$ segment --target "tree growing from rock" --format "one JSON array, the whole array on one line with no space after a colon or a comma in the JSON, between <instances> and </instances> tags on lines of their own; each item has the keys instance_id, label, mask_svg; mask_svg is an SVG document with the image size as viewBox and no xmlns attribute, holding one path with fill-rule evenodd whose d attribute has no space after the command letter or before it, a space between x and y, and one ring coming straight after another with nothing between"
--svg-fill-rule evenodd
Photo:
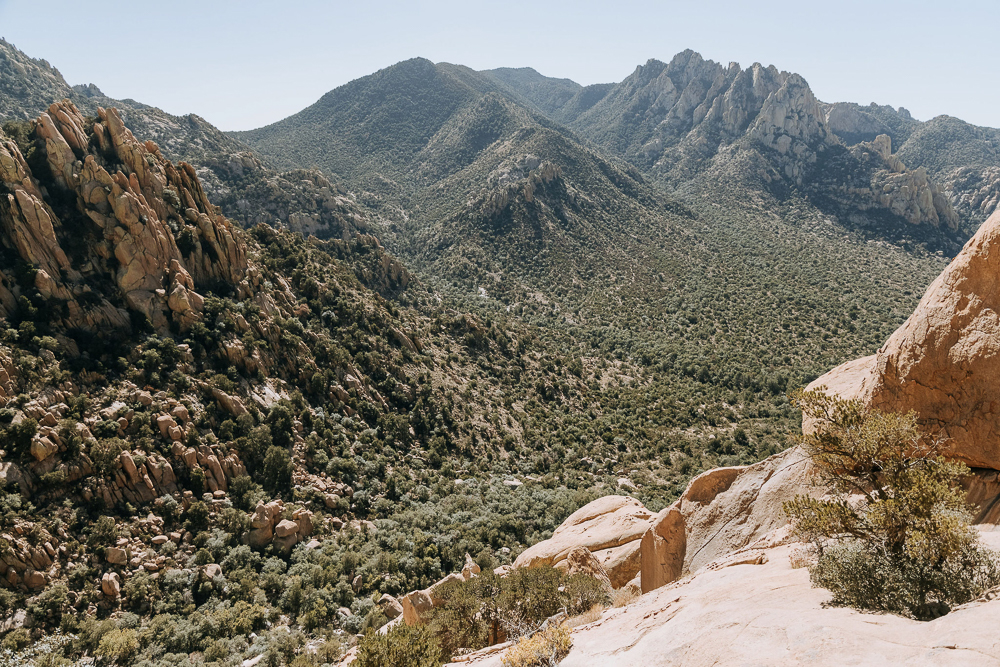
<instances>
[{"instance_id":1,"label":"tree growing from rock","mask_svg":"<svg viewBox=\"0 0 1000 667\"><path fill-rule=\"evenodd\" d=\"M814 464L820 484L830 489L830 495L821 499L801 495L783 505L799 536L818 545L819 559L810 572L813 585L829 589L833 594L832 603L861 609L886 611L927 621L948 612L951 606L968 602L1000 582L997 554L983 547L970 523L971 517L960 482L971 470L963 463L942 457L942 442L921 437L914 413L887 413L865 408L858 400L842 400L821 391L797 391L791 399L816 426L800 442Z\"/></svg>"}]
</instances>

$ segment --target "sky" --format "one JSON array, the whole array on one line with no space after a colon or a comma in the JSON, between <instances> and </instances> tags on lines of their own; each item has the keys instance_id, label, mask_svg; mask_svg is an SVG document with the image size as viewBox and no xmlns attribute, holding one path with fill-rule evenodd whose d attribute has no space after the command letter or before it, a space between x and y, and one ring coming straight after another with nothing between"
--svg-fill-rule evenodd
<instances>
[{"instance_id":1,"label":"sky","mask_svg":"<svg viewBox=\"0 0 1000 667\"><path fill-rule=\"evenodd\" d=\"M175 114L197 113L225 131L250 129L272 123L307 107L329 90L400 61L418 56L480 69L529 66L548 76L570 78L582 84L620 81L650 58L667 60L687 47L723 64L734 60L744 67L759 62L804 75L819 100L902 105L921 121L945 113L978 125L1000 128L1000 55L996 34L1000 19L1000 1L996 0L788 2L625 0L609 2L547 0L495 2L416 0L406 2L318 0L187 0L84 3L77 0L0 0L0 35L32 57L49 60L71 84L94 83L110 98L131 98Z\"/></svg>"}]
</instances>

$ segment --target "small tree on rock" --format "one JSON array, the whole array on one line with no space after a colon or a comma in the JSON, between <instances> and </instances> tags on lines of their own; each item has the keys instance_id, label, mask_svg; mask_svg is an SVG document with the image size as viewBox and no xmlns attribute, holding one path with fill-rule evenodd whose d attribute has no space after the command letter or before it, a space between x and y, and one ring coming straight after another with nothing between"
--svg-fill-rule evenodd
<instances>
[{"instance_id":1,"label":"small tree on rock","mask_svg":"<svg viewBox=\"0 0 1000 667\"><path fill-rule=\"evenodd\" d=\"M970 472L964 463L944 459L940 442L929 442L919 434L914 413L898 414L866 409L858 400L846 401L819 391L799 391L792 395L792 402L816 423L813 432L802 437L801 444L815 465L820 483L831 489L832 498L817 499L801 495L783 505L801 538L814 542L819 548L819 562L810 570L812 585L830 589L834 603L867 610L886 611L927 621L946 613L952 605L966 603L1000 582L997 555L980 545L960 483Z\"/></svg>"}]
</instances>

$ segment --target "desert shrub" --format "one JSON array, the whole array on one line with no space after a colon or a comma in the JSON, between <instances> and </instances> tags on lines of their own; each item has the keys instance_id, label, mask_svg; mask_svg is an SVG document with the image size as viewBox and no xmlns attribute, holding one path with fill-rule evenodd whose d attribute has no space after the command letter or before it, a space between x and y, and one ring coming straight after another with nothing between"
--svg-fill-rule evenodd
<instances>
[{"instance_id":1,"label":"desert shrub","mask_svg":"<svg viewBox=\"0 0 1000 667\"><path fill-rule=\"evenodd\" d=\"M262 464L265 489L272 494L276 495L289 492L291 489L294 466L288 451L280 447L272 445L268 448Z\"/></svg>"},{"instance_id":2,"label":"desert shrub","mask_svg":"<svg viewBox=\"0 0 1000 667\"><path fill-rule=\"evenodd\" d=\"M439 643L431 631L425 626L410 626L401 623L384 635L372 631L358 642L357 667L383 667L388 664L397 667L441 667L446 657Z\"/></svg>"},{"instance_id":3,"label":"desert shrub","mask_svg":"<svg viewBox=\"0 0 1000 667\"><path fill-rule=\"evenodd\" d=\"M206 530L208 526L210 510L208 506L202 501L194 501L183 514L185 521L186 528L193 533L197 533Z\"/></svg>"},{"instance_id":4,"label":"desert shrub","mask_svg":"<svg viewBox=\"0 0 1000 667\"><path fill-rule=\"evenodd\" d=\"M612 606L617 608L626 606L638 598L640 594L636 592L635 588L625 586L612 592L611 597Z\"/></svg>"},{"instance_id":5,"label":"desert shrub","mask_svg":"<svg viewBox=\"0 0 1000 667\"><path fill-rule=\"evenodd\" d=\"M27 458L30 453L31 442L37 431L38 424L34 419L26 418L17 423L3 424L0 428L0 449L4 449L11 458Z\"/></svg>"},{"instance_id":6,"label":"desert shrub","mask_svg":"<svg viewBox=\"0 0 1000 667\"><path fill-rule=\"evenodd\" d=\"M27 630L23 628L17 628L6 635L0 643L0 648L10 651L16 652L28 646L31 642L31 637Z\"/></svg>"},{"instance_id":7,"label":"desert shrub","mask_svg":"<svg viewBox=\"0 0 1000 667\"><path fill-rule=\"evenodd\" d=\"M572 645L571 630L564 624L544 628L530 637L524 637L508 650L504 656L502 663L503 667L555 667L568 654Z\"/></svg>"},{"instance_id":8,"label":"desert shrub","mask_svg":"<svg viewBox=\"0 0 1000 667\"><path fill-rule=\"evenodd\" d=\"M459 648L476 649L499 642L505 637L515 638L533 632L548 618L564 609L571 615L582 613L596 605L609 603L609 594L597 580L583 575L566 576L560 570L550 567L516 569L504 579L489 570L467 581L449 582L435 592L442 602L430 612L429 626L447 653L452 654Z\"/></svg>"},{"instance_id":9,"label":"desert shrub","mask_svg":"<svg viewBox=\"0 0 1000 667\"><path fill-rule=\"evenodd\" d=\"M819 552L818 564L809 570L813 584L831 590L834 603L862 609L884 611L925 620L945 614L952 605L965 603L1000 582L1000 570L995 553L983 547L969 522L971 517L960 482L970 471L964 464L941 457L942 442L929 442L918 432L915 414L885 413L864 408L859 401L846 401L820 392L797 392L792 399L816 424L815 430L800 441L817 469L820 482L831 488L836 497L830 500L799 496L783 505L800 536L817 544Z\"/></svg>"},{"instance_id":10,"label":"desert shrub","mask_svg":"<svg viewBox=\"0 0 1000 667\"><path fill-rule=\"evenodd\" d=\"M605 585L593 577L581 574L576 574L569 577L563 587L567 613L572 616L582 613L596 606L605 605L611 601L611 593Z\"/></svg>"},{"instance_id":11,"label":"desert shrub","mask_svg":"<svg viewBox=\"0 0 1000 667\"><path fill-rule=\"evenodd\" d=\"M122 439L115 437L110 437L94 441L90 448L89 456L93 463L94 470L99 474L106 477L113 475L118 463L120 453L129 448L127 443Z\"/></svg>"},{"instance_id":12,"label":"desert shrub","mask_svg":"<svg viewBox=\"0 0 1000 667\"><path fill-rule=\"evenodd\" d=\"M499 626L499 618L492 603L500 589L501 579L490 573L467 582L451 582L440 587L435 591L443 602L431 611L429 626L447 654L451 655L459 648L477 649L487 645Z\"/></svg>"},{"instance_id":13,"label":"desert shrub","mask_svg":"<svg viewBox=\"0 0 1000 667\"><path fill-rule=\"evenodd\" d=\"M518 568L502 579L498 603L501 619L508 636L515 637L534 630L547 618L556 614L566 605L567 600L564 587L566 576L559 570L553 567Z\"/></svg>"},{"instance_id":14,"label":"desert shrub","mask_svg":"<svg viewBox=\"0 0 1000 667\"><path fill-rule=\"evenodd\" d=\"M268 497L261 486L253 481L252 477L248 475L242 475L233 479L229 487L229 495L235 507L244 511L249 512L254 509L258 501L267 501Z\"/></svg>"},{"instance_id":15,"label":"desert shrub","mask_svg":"<svg viewBox=\"0 0 1000 667\"><path fill-rule=\"evenodd\" d=\"M107 619L100 621L92 617L88 617L79 624L76 638L74 642L74 650L80 652L88 651L93 652L98 648L103 637L117 627L113 620Z\"/></svg>"},{"instance_id":16,"label":"desert shrub","mask_svg":"<svg viewBox=\"0 0 1000 667\"><path fill-rule=\"evenodd\" d=\"M67 605L68 597L68 587L64 584L56 584L46 588L42 593L28 602L27 608L34 618L39 619L50 618L56 625L61 620L63 608Z\"/></svg>"},{"instance_id":17,"label":"desert shrub","mask_svg":"<svg viewBox=\"0 0 1000 667\"><path fill-rule=\"evenodd\" d=\"M136 631L132 629L121 629L115 628L101 637L100 643L95 653L96 657L105 658L114 664L128 664L139 648L139 643Z\"/></svg>"},{"instance_id":18,"label":"desert shrub","mask_svg":"<svg viewBox=\"0 0 1000 667\"><path fill-rule=\"evenodd\" d=\"M118 538L118 529L114 518L107 516L101 516L94 524L88 539L88 544L93 547L104 547L113 546Z\"/></svg>"},{"instance_id":19,"label":"desert shrub","mask_svg":"<svg viewBox=\"0 0 1000 667\"><path fill-rule=\"evenodd\" d=\"M247 635L262 628L266 617L266 608L258 605L253 605L243 601L238 601L230 608L223 609L216 613L220 631L227 636Z\"/></svg>"}]
</instances>

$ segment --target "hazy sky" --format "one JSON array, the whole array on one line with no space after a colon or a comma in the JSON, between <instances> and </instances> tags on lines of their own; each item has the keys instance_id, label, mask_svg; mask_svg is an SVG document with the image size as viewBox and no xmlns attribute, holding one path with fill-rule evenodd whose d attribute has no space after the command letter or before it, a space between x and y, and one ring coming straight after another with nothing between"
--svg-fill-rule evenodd
<instances>
[{"instance_id":1,"label":"hazy sky","mask_svg":"<svg viewBox=\"0 0 1000 667\"><path fill-rule=\"evenodd\" d=\"M59 69L70 84L95 83L110 97L135 99L176 114L195 112L225 130L248 129L274 122L309 105L330 89L415 55L479 68L531 66L547 76L570 78L583 84L621 80L649 58L666 60L687 47L723 64L735 60L745 67L756 61L803 74L820 100L904 105L920 120L946 113L980 125L1000 127L1000 54L997 40L1000 0L839 1L692 2L511 0L503 3L441 0L412 0L408 2L289 0L268 3L255 0L137 0L94 3L64 0L0 0L0 34L32 57L45 59Z\"/></svg>"}]
</instances>

